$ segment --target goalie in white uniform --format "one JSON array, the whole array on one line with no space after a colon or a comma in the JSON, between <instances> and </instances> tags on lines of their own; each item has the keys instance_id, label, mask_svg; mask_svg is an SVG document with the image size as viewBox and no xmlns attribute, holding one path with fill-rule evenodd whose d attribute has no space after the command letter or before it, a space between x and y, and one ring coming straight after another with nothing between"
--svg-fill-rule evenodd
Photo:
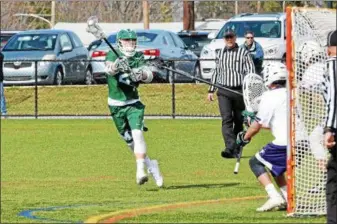
<instances>
[{"instance_id":1,"label":"goalie in white uniform","mask_svg":"<svg viewBox=\"0 0 337 224\"><path fill-rule=\"evenodd\" d=\"M327 90L325 83L326 83L326 65L323 63L318 61L323 59L325 53L322 47L317 42L311 41L307 41L302 44L300 48L301 61L298 62L303 64L302 65L304 69L304 74L298 79L298 89L300 93L296 103L297 116L296 123L297 129L302 131L296 132L296 139L298 142L298 147L305 149L309 149L314 157L317 161L321 170L325 170L325 168L327 157L327 152L323 145L323 129L324 125L326 100ZM311 119L306 122L305 118L307 115ZM304 107L301 103L305 102L308 106ZM301 160L304 155L300 155L299 159Z\"/></svg>"},{"instance_id":2,"label":"goalie in white uniform","mask_svg":"<svg viewBox=\"0 0 337 224\"><path fill-rule=\"evenodd\" d=\"M266 203L257 209L257 211L262 212L271 210L275 208L282 208L286 207L287 192L284 174L286 170L287 150L287 102L286 81L288 73L284 64L275 62L266 65L263 71L265 85L271 90L263 92L255 120L250 126L247 131L240 132L237 137L237 143L242 146L248 144L253 136L257 134L261 128L269 128L275 138L273 141L265 146L250 159L249 163L252 171L260 182L264 187L269 197ZM280 187L281 195L277 190L273 184L266 169L267 168L274 178L277 184Z\"/></svg>"}]
</instances>

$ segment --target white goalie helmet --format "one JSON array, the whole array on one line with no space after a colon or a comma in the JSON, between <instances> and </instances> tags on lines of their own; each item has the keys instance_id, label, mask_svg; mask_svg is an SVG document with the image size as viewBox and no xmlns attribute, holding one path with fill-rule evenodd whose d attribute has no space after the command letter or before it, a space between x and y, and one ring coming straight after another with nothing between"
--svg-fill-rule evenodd
<instances>
[{"instance_id":1,"label":"white goalie helmet","mask_svg":"<svg viewBox=\"0 0 337 224\"><path fill-rule=\"evenodd\" d=\"M287 80L288 72L286 67L283 63L279 62L271 62L264 66L263 73L264 84L267 88L268 87L273 83L277 81L285 81Z\"/></svg>"},{"instance_id":2,"label":"white goalie helmet","mask_svg":"<svg viewBox=\"0 0 337 224\"><path fill-rule=\"evenodd\" d=\"M301 61L306 64L311 63L309 62L313 60L317 57L322 53L324 53L323 50L323 49L319 44L318 42L311 40L307 41L306 41L302 44L301 44L297 50L298 52L300 61Z\"/></svg>"}]
</instances>

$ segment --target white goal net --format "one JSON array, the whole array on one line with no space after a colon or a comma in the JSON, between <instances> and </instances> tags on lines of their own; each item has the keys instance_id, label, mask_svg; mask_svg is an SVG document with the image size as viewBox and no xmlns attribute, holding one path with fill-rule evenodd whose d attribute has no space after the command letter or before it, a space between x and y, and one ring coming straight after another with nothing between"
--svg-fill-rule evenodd
<instances>
[{"instance_id":1,"label":"white goal net","mask_svg":"<svg viewBox=\"0 0 337 224\"><path fill-rule=\"evenodd\" d=\"M327 151L323 145L323 133L324 123L326 116L326 96L327 92L326 83L326 43L328 33L332 30L336 30L336 11L328 9L306 8L289 8L287 12L287 30L291 33L287 33L288 54L291 58L287 62L288 68L290 68L289 90L290 98L290 120L289 131L291 140L288 150L288 192L289 196L288 207L288 215L321 215L326 214L326 199L325 194Z\"/></svg>"}]
</instances>

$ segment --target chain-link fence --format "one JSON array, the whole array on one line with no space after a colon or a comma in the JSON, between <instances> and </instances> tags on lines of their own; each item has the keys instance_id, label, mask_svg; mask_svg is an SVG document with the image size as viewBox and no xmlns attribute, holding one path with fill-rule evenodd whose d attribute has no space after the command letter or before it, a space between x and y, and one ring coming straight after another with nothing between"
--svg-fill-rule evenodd
<instances>
[{"instance_id":1,"label":"chain-link fence","mask_svg":"<svg viewBox=\"0 0 337 224\"><path fill-rule=\"evenodd\" d=\"M88 78L94 78L95 77L92 71L88 72L88 64L94 61L77 60L57 61L49 61L45 60L41 61L5 60L3 64L4 73L5 96L7 103L7 111L9 117L13 117L22 116L27 117L60 116L76 116L80 117L93 116L102 117L109 116L109 112L107 104L108 94L108 88L106 82L100 78L101 84L95 84L95 82L88 82ZM150 84L141 84L138 88L141 100L146 106L146 116L185 117L219 117L218 102L208 102L207 97L209 85L202 82L204 79L200 73L196 76L201 82L193 79L179 79L179 74L168 72L164 70L168 76L173 75L171 79L167 77L158 79L154 82ZM177 72L192 75L185 71L180 70L173 67ZM278 59L269 59L264 62L271 60L280 60ZM174 59L176 63L179 60Z\"/></svg>"}]
</instances>

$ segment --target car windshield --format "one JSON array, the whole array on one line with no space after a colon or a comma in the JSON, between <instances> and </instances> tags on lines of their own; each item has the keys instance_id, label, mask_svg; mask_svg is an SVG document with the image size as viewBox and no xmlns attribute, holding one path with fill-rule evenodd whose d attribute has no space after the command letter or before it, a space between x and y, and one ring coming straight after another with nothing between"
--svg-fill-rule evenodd
<instances>
[{"instance_id":1,"label":"car windshield","mask_svg":"<svg viewBox=\"0 0 337 224\"><path fill-rule=\"evenodd\" d=\"M207 35L197 36L188 36L182 35L180 37L187 46L190 47L193 45L199 48L201 48L206 45L212 40L208 39Z\"/></svg>"},{"instance_id":2,"label":"car windshield","mask_svg":"<svg viewBox=\"0 0 337 224\"><path fill-rule=\"evenodd\" d=\"M233 21L226 23L220 31L217 36L216 39L222 39L225 31L229 29L234 30L237 35L237 37L244 37L245 32L248 31L252 31L254 32L254 36L258 38L280 38L281 36L281 22L279 21Z\"/></svg>"},{"instance_id":3,"label":"car windshield","mask_svg":"<svg viewBox=\"0 0 337 224\"><path fill-rule=\"evenodd\" d=\"M1 48L3 48L8 41L14 34L13 35L9 35L5 34L0 37L1 41Z\"/></svg>"},{"instance_id":4,"label":"car windshield","mask_svg":"<svg viewBox=\"0 0 337 224\"><path fill-rule=\"evenodd\" d=\"M137 34L137 44L144 45L145 45L152 42L157 36L157 34L145 32L136 32ZM116 34L112 34L107 38L110 44L116 44ZM101 44L101 46L105 46L107 45L105 42Z\"/></svg>"},{"instance_id":5,"label":"car windshield","mask_svg":"<svg viewBox=\"0 0 337 224\"><path fill-rule=\"evenodd\" d=\"M20 34L22 35L17 35L8 42L4 48L3 51L44 51L53 50L55 47L56 42L57 38L57 34Z\"/></svg>"}]
</instances>

